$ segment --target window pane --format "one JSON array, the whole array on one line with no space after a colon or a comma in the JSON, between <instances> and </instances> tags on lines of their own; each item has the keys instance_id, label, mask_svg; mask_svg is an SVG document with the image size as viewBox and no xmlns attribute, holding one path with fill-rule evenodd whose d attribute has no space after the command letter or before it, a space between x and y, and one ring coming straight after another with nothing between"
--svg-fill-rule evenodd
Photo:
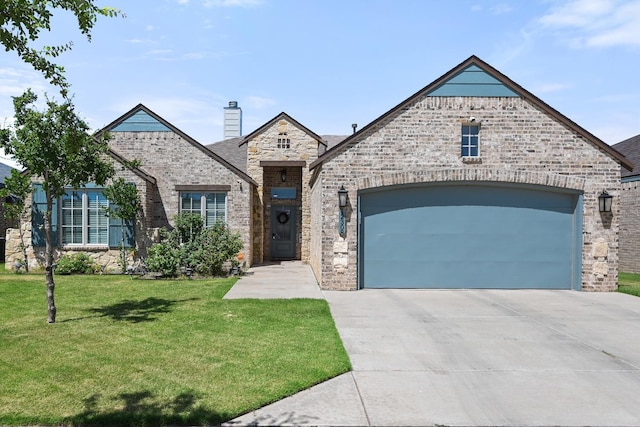
<instances>
[{"instance_id":1,"label":"window pane","mask_svg":"<svg viewBox=\"0 0 640 427\"><path fill-rule=\"evenodd\" d=\"M216 205L218 210L222 210L224 212L226 204L226 194L222 193L218 194L217 195L217 205Z\"/></svg>"},{"instance_id":2,"label":"window pane","mask_svg":"<svg viewBox=\"0 0 640 427\"><path fill-rule=\"evenodd\" d=\"M471 147L470 151L470 155L473 156L478 156L478 148L476 145L475 147Z\"/></svg>"},{"instance_id":3,"label":"window pane","mask_svg":"<svg viewBox=\"0 0 640 427\"><path fill-rule=\"evenodd\" d=\"M472 135L478 135L479 131L479 126L470 126L469 129L469 134Z\"/></svg>"},{"instance_id":4,"label":"window pane","mask_svg":"<svg viewBox=\"0 0 640 427\"><path fill-rule=\"evenodd\" d=\"M201 197L202 197L201 193L182 193L181 199L182 201L181 206L181 210L188 211L199 211L201 207Z\"/></svg>"}]
</instances>

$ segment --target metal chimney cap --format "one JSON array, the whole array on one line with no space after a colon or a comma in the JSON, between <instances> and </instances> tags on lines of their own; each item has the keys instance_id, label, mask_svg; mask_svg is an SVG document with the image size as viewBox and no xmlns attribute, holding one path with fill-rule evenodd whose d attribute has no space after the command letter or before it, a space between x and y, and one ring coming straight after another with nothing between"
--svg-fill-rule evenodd
<instances>
[{"instance_id":1,"label":"metal chimney cap","mask_svg":"<svg viewBox=\"0 0 640 427\"><path fill-rule=\"evenodd\" d=\"M237 108L238 106L238 105L237 101L229 101L229 108Z\"/></svg>"}]
</instances>

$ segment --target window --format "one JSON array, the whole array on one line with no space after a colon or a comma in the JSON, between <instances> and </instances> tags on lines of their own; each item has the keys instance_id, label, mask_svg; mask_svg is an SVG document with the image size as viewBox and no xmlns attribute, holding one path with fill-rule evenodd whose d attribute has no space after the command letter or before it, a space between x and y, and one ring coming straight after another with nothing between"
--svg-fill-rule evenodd
<instances>
[{"instance_id":1,"label":"window","mask_svg":"<svg viewBox=\"0 0 640 427\"><path fill-rule=\"evenodd\" d=\"M278 136L277 144L277 148L282 149L289 149L290 147L290 140L286 132L280 132Z\"/></svg>"},{"instance_id":2,"label":"window","mask_svg":"<svg viewBox=\"0 0 640 427\"><path fill-rule=\"evenodd\" d=\"M105 210L108 206L108 201L101 190L89 189L83 189L79 190L69 190L61 197L61 214L62 244L67 245L107 245L109 242L109 219Z\"/></svg>"},{"instance_id":3,"label":"window","mask_svg":"<svg viewBox=\"0 0 640 427\"><path fill-rule=\"evenodd\" d=\"M53 200L51 229L52 229L53 245L97 245L115 248L120 246L123 242L126 247L135 247L135 221L125 221L112 217L108 217L104 208L110 205L100 189L91 184L87 184L87 188L77 190L69 189L62 197ZM32 247L45 247L44 216L47 208L46 197L41 184L35 182L33 185L31 218L32 222Z\"/></svg>"},{"instance_id":4,"label":"window","mask_svg":"<svg viewBox=\"0 0 640 427\"><path fill-rule=\"evenodd\" d=\"M462 157L479 157L479 125L473 124L462 124L462 130L461 153Z\"/></svg>"},{"instance_id":5,"label":"window","mask_svg":"<svg viewBox=\"0 0 640 427\"><path fill-rule=\"evenodd\" d=\"M295 200L297 192L295 187L277 187L271 189L271 195L272 199L277 200Z\"/></svg>"},{"instance_id":6,"label":"window","mask_svg":"<svg viewBox=\"0 0 640 427\"><path fill-rule=\"evenodd\" d=\"M212 226L217 221L226 221L226 193L211 193L189 192L183 192L181 195L180 211L200 214L203 218L206 227Z\"/></svg>"}]
</instances>

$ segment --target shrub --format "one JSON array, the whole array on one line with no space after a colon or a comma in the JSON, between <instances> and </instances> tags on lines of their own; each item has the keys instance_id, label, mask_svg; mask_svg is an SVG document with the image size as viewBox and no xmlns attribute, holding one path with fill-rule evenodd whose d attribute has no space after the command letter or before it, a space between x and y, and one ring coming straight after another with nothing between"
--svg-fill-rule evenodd
<instances>
[{"instance_id":1,"label":"shrub","mask_svg":"<svg viewBox=\"0 0 640 427\"><path fill-rule=\"evenodd\" d=\"M162 231L162 242L153 245L150 249L146 263L148 270L161 272L167 276L177 276L182 267L191 268L199 274L215 276L224 274L223 267L227 261L233 266L239 264L236 256L243 246L240 234L231 232L224 222L218 222L208 228L203 228L202 218L196 214L185 213L178 215L175 219L176 228L172 232Z\"/></svg>"},{"instance_id":2,"label":"shrub","mask_svg":"<svg viewBox=\"0 0 640 427\"><path fill-rule=\"evenodd\" d=\"M177 233L173 232L170 233L163 229L161 229L161 242L152 245L148 251L148 256L146 260L146 266L149 271L161 272L164 276L176 276L178 272L180 256L178 252Z\"/></svg>"},{"instance_id":3,"label":"shrub","mask_svg":"<svg viewBox=\"0 0 640 427\"><path fill-rule=\"evenodd\" d=\"M210 275L219 275L223 274L223 265L229 260L233 266L239 264L236 256L243 246L239 233L232 233L224 223L220 222L216 222L213 226L204 230L195 238L193 247L187 253L185 264L195 269L199 274Z\"/></svg>"},{"instance_id":4,"label":"shrub","mask_svg":"<svg viewBox=\"0 0 640 427\"><path fill-rule=\"evenodd\" d=\"M97 272L100 268L93 260L90 256L85 253L80 252L73 254L65 254L59 259L56 268L56 273L61 275L78 274L92 274Z\"/></svg>"}]
</instances>

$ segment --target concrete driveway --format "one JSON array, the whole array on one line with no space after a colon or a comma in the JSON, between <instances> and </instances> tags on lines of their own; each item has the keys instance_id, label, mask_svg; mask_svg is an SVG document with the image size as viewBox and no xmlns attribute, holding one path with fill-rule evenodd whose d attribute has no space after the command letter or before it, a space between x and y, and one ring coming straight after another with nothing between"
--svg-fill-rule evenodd
<instances>
[{"instance_id":1,"label":"concrete driveway","mask_svg":"<svg viewBox=\"0 0 640 427\"><path fill-rule=\"evenodd\" d=\"M353 371L235 420L229 424L280 425L519 425L640 425L640 298L614 293L589 293L566 291L496 291L365 290L356 292L323 292L329 303L338 329L353 364Z\"/></svg>"}]
</instances>

